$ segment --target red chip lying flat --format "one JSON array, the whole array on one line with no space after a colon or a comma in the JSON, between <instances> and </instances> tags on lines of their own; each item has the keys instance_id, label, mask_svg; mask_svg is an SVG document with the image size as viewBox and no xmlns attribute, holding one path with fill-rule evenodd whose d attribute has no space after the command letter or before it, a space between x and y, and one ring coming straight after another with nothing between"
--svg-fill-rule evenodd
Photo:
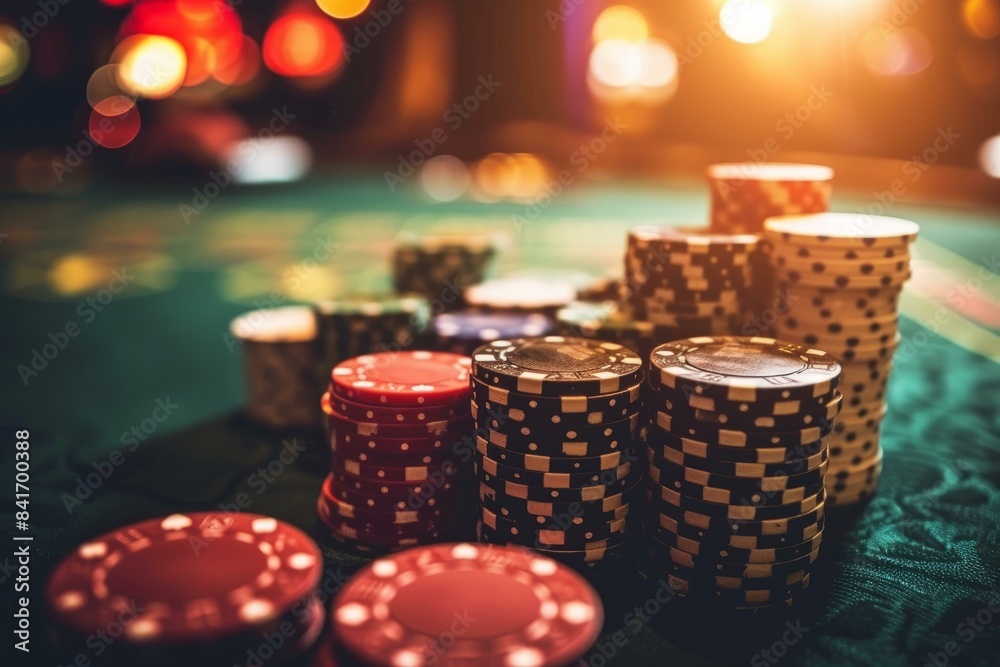
<instances>
[{"instance_id":1,"label":"red chip lying flat","mask_svg":"<svg viewBox=\"0 0 1000 667\"><path fill-rule=\"evenodd\" d=\"M343 397L356 402L377 405L404 406L436 406L445 405L468 397L471 393L469 378L471 367L471 358L447 352L411 351L407 352L388 352L357 357L344 361L332 370L332 390Z\"/></svg>"},{"instance_id":2,"label":"red chip lying flat","mask_svg":"<svg viewBox=\"0 0 1000 667\"><path fill-rule=\"evenodd\" d=\"M603 607L595 591L575 572L550 559L527 549L480 544L456 543L410 549L375 561L348 582L332 605L332 630L338 642L368 664L389 667L419 667L425 665L495 667L542 667L568 664L581 657L596 640L603 622Z\"/></svg>"},{"instance_id":3,"label":"red chip lying flat","mask_svg":"<svg viewBox=\"0 0 1000 667\"><path fill-rule=\"evenodd\" d=\"M157 644L197 643L221 639L262 626L289 611L316 588L324 564L319 548L305 533L276 519L259 515L204 512L174 515L125 526L80 545L57 566L47 586L47 601L54 621L85 637L119 622L125 609L140 609L133 621L122 623L125 642Z\"/></svg>"}]
</instances>

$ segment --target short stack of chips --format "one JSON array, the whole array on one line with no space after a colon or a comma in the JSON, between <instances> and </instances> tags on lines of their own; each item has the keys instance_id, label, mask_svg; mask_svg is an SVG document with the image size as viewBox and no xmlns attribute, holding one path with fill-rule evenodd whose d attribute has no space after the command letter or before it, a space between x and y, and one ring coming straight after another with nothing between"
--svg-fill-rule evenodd
<instances>
[{"instance_id":1,"label":"short stack of chips","mask_svg":"<svg viewBox=\"0 0 1000 667\"><path fill-rule=\"evenodd\" d=\"M45 589L51 627L47 639L67 664L79 662L82 656L101 656L93 664L121 666L226 665L245 664L249 655L257 655L262 646L268 647L268 664L297 664L325 629L324 605L316 590L323 570L322 552L313 540L300 529L268 516L226 511L175 514L128 525L86 541L66 556L54 570Z\"/></svg>"},{"instance_id":2,"label":"short stack of chips","mask_svg":"<svg viewBox=\"0 0 1000 667\"><path fill-rule=\"evenodd\" d=\"M332 448L331 472L324 482L318 502L318 513L334 539L361 552L384 551L437 541L450 536L464 468L454 446L469 439L472 430L469 381L470 359L466 356L440 352L413 351L366 355L341 362L333 369L331 385L321 401Z\"/></svg>"},{"instance_id":3,"label":"short stack of chips","mask_svg":"<svg viewBox=\"0 0 1000 667\"><path fill-rule=\"evenodd\" d=\"M641 462L636 453L641 407L640 390L644 364L632 351L610 342L550 336L530 339L500 340L476 349L473 358L473 414L477 428L477 466L481 505L480 538L485 542L518 544L537 549L556 560L590 574L602 574L620 566L629 552L628 537L637 519L636 508Z\"/></svg>"},{"instance_id":4,"label":"short stack of chips","mask_svg":"<svg viewBox=\"0 0 1000 667\"><path fill-rule=\"evenodd\" d=\"M474 311L459 311L451 313L442 313L434 318L433 325L435 336L434 349L467 355L471 355L476 348L492 340L542 336L552 333L556 325L551 318L540 313L520 313L508 312L486 313Z\"/></svg>"},{"instance_id":5,"label":"short stack of chips","mask_svg":"<svg viewBox=\"0 0 1000 667\"><path fill-rule=\"evenodd\" d=\"M816 560L825 522L825 478L829 460L828 441L842 398L837 390L841 369L836 360L822 352L767 338L731 337L697 337L660 345L651 354L649 375L651 425L647 434L649 469L644 547L639 560L643 576L666 577L672 588L693 599L738 608L756 608L791 602L810 582L810 565Z\"/></svg>"},{"instance_id":6,"label":"short stack of chips","mask_svg":"<svg viewBox=\"0 0 1000 667\"><path fill-rule=\"evenodd\" d=\"M393 257L394 288L398 293L424 295L439 309L460 309L463 304L463 292L467 287L481 283L484 279L488 265L496 252L491 238L483 236L451 235L401 235L397 242Z\"/></svg>"},{"instance_id":7,"label":"short stack of chips","mask_svg":"<svg viewBox=\"0 0 1000 667\"><path fill-rule=\"evenodd\" d=\"M315 406L320 394L320 385L317 378L318 355L316 321L309 307L290 306L280 308L256 310L243 314L232 321L230 328L232 340L242 345L246 392L245 411L250 418L261 424L278 429L315 427L320 423L319 414Z\"/></svg>"},{"instance_id":8,"label":"short stack of chips","mask_svg":"<svg viewBox=\"0 0 1000 667\"><path fill-rule=\"evenodd\" d=\"M705 231L671 227L641 226L629 230L625 260L624 297L630 305L634 319L652 322L654 326L654 340L663 341L695 335L730 334L737 330L746 307L751 284L750 257L758 242L758 237L751 235L710 234Z\"/></svg>"},{"instance_id":9,"label":"short stack of chips","mask_svg":"<svg viewBox=\"0 0 1000 667\"><path fill-rule=\"evenodd\" d=\"M874 492L881 471L882 457L879 434L886 411L886 387L898 341L898 301L903 285L910 275L909 248L920 230L917 224L907 220L850 213L827 213L804 216L787 216L769 219L765 224L765 238L779 281L779 289L787 294L787 311L779 316L776 326L780 338L823 349L840 359L843 366L843 406L831 443L831 462L826 486L831 504L846 505L862 502Z\"/></svg>"},{"instance_id":10,"label":"short stack of chips","mask_svg":"<svg viewBox=\"0 0 1000 667\"><path fill-rule=\"evenodd\" d=\"M428 327L430 316L429 304L424 297L399 297L393 296L363 297L359 296L319 302L313 306L317 322L321 362L327 371L342 360L365 354L388 351L414 349Z\"/></svg>"}]
</instances>

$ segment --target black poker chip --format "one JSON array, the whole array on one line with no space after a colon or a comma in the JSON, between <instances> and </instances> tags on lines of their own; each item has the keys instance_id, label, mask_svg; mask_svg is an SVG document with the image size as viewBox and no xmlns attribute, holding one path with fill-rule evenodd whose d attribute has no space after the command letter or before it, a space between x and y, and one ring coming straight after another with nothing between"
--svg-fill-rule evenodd
<instances>
[{"instance_id":1,"label":"black poker chip","mask_svg":"<svg viewBox=\"0 0 1000 667\"><path fill-rule=\"evenodd\" d=\"M480 521L480 532L482 540L497 544L514 544L544 551L578 551L601 550L622 545L627 541L628 533L624 520L617 527L621 529L610 533L607 537L591 540L581 540L554 533L550 534L543 540L541 534L537 534L532 531L525 532L512 525L503 525L499 528L493 528Z\"/></svg>"},{"instance_id":2,"label":"black poker chip","mask_svg":"<svg viewBox=\"0 0 1000 667\"><path fill-rule=\"evenodd\" d=\"M713 536L732 535L759 537L785 535L789 538L802 537L795 541L803 541L813 535L807 533L812 529L825 514L825 505L821 504L812 510L803 514L785 518L748 521L711 517L687 510L676 508L660 506L648 508L646 513L647 525L662 526L666 523L674 533L697 537L699 532L709 539Z\"/></svg>"},{"instance_id":3,"label":"black poker chip","mask_svg":"<svg viewBox=\"0 0 1000 667\"><path fill-rule=\"evenodd\" d=\"M600 443L611 441L628 441L637 435L640 424L640 413L634 412L623 419L607 423L578 426L564 423L556 424L549 422L519 421L512 419L508 412L498 409L488 411L473 402L472 407L473 418L479 427L503 433L509 441L521 446L547 441Z\"/></svg>"},{"instance_id":4,"label":"black poker chip","mask_svg":"<svg viewBox=\"0 0 1000 667\"><path fill-rule=\"evenodd\" d=\"M761 463L784 463L810 457L822 451L828 444L830 439L829 435L815 441L785 446L763 447L726 446L674 435L657 427L651 427L645 431L647 445L660 456L669 457L663 450L670 449L686 457L693 456L720 462Z\"/></svg>"},{"instance_id":5,"label":"black poker chip","mask_svg":"<svg viewBox=\"0 0 1000 667\"><path fill-rule=\"evenodd\" d=\"M685 468L659 460L649 465L649 478L661 485L704 500L726 504L751 503L755 505L794 502L813 494L822 486L829 464L824 464L819 468L793 475L753 478L739 478Z\"/></svg>"},{"instance_id":6,"label":"black poker chip","mask_svg":"<svg viewBox=\"0 0 1000 667\"><path fill-rule=\"evenodd\" d=\"M624 536L629 527L638 523L639 515L628 517L619 518L606 522L585 522L562 525L552 522L542 525L511 520L482 507L481 518L483 525L504 539L538 548L582 550L599 546L597 543L606 541L607 545L615 544L624 540Z\"/></svg>"},{"instance_id":7,"label":"black poker chip","mask_svg":"<svg viewBox=\"0 0 1000 667\"><path fill-rule=\"evenodd\" d=\"M800 501L777 504L767 504L757 505L745 503L731 505L701 500L678 492L672 489L652 484L647 493L646 506L650 508L663 508L667 511L677 509L694 512L718 518L753 521L786 518L799 515L810 511L826 500L826 489L821 487L815 495L809 496Z\"/></svg>"},{"instance_id":8,"label":"black poker chip","mask_svg":"<svg viewBox=\"0 0 1000 667\"><path fill-rule=\"evenodd\" d=\"M687 415L676 418L672 415L663 411L657 411L652 416L655 427L679 439L686 438L731 447L769 448L786 447L793 447L818 441L835 430L838 422L819 426L813 426L787 431L767 430L763 431L736 427L729 427L693 420Z\"/></svg>"},{"instance_id":9,"label":"black poker chip","mask_svg":"<svg viewBox=\"0 0 1000 667\"><path fill-rule=\"evenodd\" d=\"M473 375L487 386L497 386L523 393L552 396L581 395L588 396L619 392L638 383L643 376L643 361L632 351L615 343L557 336L496 341L476 349L473 357Z\"/></svg>"},{"instance_id":10,"label":"black poker chip","mask_svg":"<svg viewBox=\"0 0 1000 667\"><path fill-rule=\"evenodd\" d=\"M650 461L664 460L677 465L707 472L737 477L756 478L779 475L791 470L806 471L819 467L830 458L829 449L820 447L816 453L806 456L794 450L784 450L786 456L780 461L768 463L729 461L693 454L686 454L682 451L668 447L649 445L647 455Z\"/></svg>"},{"instance_id":11,"label":"black poker chip","mask_svg":"<svg viewBox=\"0 0 1000 667\"><path fill-rule=\"evenodd\" d=\"M601 456L587 457L551 456L521 453L493 445L482 438L477 437L477 450L480 454L506 466L532 471L560 473L578 473L595 472L616 468L624 463L640 463L642 458L628 450L615 451Z\"/></svg>"},{"instance_id":12,"label":"black poker chip","mask_svg":"<svg viewBox=\"0 0 1000 667\"><path fill-rule=\"evenodd\" d=\"M611 483L593 485L571 488L550 488L538 487L500 479L489 473L482 471L478 474L480 483L491 488L499 494L510 497L556 503L579 502L593 501L620 494L633 486L640 476L636 471L633 475Z\"/></svg>"},{"instance_id":13,"label":"black poker chip","mask_svg":"<svg viewBox=\"0 0 1000 667\"><path fill-rule=\"evenodd\" d=\"M523 421L535 424L545 424L579 426L590 426L622 420L641 409L640 395L641 383L622 391L598 396L569 396L558 398L523 394L485 385L476 379L472 382L474 402L488 414L495 414L511 421Z\"/></svg>"},{"instance_id":14,"label":"black poker chip","mask_svg":"<svg viewBox=\"0 0 1000 667\"><path fill-rule=\"evenodd\" d=\"M567 522L577 517L587 516L617 518L611 516L622 508L635 504L641 499L642 485L636 482L630 487L615 494L577 500L556 499L552 500L540 500L511 496L485 483L479 483L479 497L482 504L498 514L506 513L524 518L529 516L531 522L536 522L536 517L563 517Z\"/></svg>"},{"instance_id":15,"label":"black poker chip","mask_svg":"<svg viewBox=\"0 0 1000 667\"><path fill-rule=\"evenodd\" d=\"M837 386L842 372L838 361L821 351L773 339L729 336L717 337L707 336L676 341L656 347L651 356L653 369L649 377L651 386L683 390L736 402L772 401L815 397L831 393Z\"/></svg>"},{"instance_id":16,"label":"black poker chip","mask_svg":"<svg viewBox=\"0 0 1000 667\"><path fill-rule=\"evenodd\" d=\"M795 559L818 549L823 540L823 532L819 532L812 537L799 543L791 543L780 547L764 548L740 548L731 546L705 543L664 530L657 531L645 530L643 535L646 540L651 542L659 549L674 549L685 552L697 557L703 557L727 562L756 563L765 564Z\"/></svg>"},{"instance_id":17,"label":"black poker chip","mask_svg":"<svg viewBox=\"0 0 1000 667\"><path fill-rule=\"evenodd\" d=\"M589 472L560 473L529 470L507 466L482 455L477 455L475 465L478 470L500 479L543 488L572 488L597 484L609 484L628 477L633 467L631 462L625 462L614 468Z\"/></svg>"},{"instance_id":18,"label":"black poker chip","mask_svg":"<svg viewBox=\"0 0 1000 667\"><path fill-rule=\"evenodd\" d=\"M725 588L760 588L778 584L789 584L805 575L808 569L819 556L818 549L793 559L781 562L767 563L749 563L727 562L709 558L697 557L681 550L670 548L663 550L655 546L655 541L649 541L643 553L648 559L662 569L690 581L711 582Z\"/></svg>"}]
</instances>

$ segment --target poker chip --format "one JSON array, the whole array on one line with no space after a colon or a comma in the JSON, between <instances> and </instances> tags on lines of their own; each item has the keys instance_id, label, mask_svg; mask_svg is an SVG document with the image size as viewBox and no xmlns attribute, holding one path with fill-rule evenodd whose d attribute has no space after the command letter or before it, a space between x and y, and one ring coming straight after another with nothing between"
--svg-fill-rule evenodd
<instances>
[{"instance_id":1,"label":"poker chip","mask_svg":"<svg viewBox=\"0 0 1000 667\"><path fill-rule=\"evenodd\" d=\"M501 340L478 348L474 353L473 375L487 386L497 386L524 394L536 394L548 396L581 395L587 396L618 392L635 385L642 377L642 361L630 350L614 343L556 336L529 339Z\"/></svg>"},{"instance_id":2,"label":"poker chip","mask_svg":"<svg viewBox=\"0 0 1000 667\"><path fill-rule=\"evenodd\" d=\"M401 512L416 511L442 506L446 511L454 507L458 501L458 494L456 489L450 485L446 488L439 488L433 485L412 485L402 489L379 486L367 488L363 485L357 488L352 485L345 485L333 477L328 495L352 506L382 512Z\"/></svg>"},{"instance_id":3,"label":"poker chip","mask_svg":"<svg viewBox=\"0 0 1000 667\"><path fill-rule=\"evenodd\" d=\"M468 413L455 419L436 421L429 421L414 425L410 424L389 424L377 422L363 422L350 419L330 409L325 410L325 417L328 427L332 430L342 433L351 433L361 436L379 436L387 438L424 437L440 437L445 438L468 433L472 425L472 419Z\"/></svg>"},{"instance_id":4,"label":"poker chip","mask_svg":"<svg viewBox=\"0 0 1000 667\"><path fill-rule=\"evenodd\" d=\"M224 664L240 660L261 641L262 633L274 631L282 622L295 629L296 642L290 642L289 654L304 651L317 635L316 621L323 611L310 601L322 574L323 558L318 546L301 530L273 518L255 514L202 512L172 515L128 525L82 543L56 566L45 589L50 617L60 633L83 645L86 638L116 626L120 631L104 659L117 655L147 662L166 657L198 661L208 659ZM123 622L123 610L129 610L129 620Z\"/></svg>"},{"instance_id":5,"label":"poker chip","mask_svg":"<svg viewBox=\"0 0 1000 667\"><path fill-rule=\"evenodd\" d=\"M469 357L443 352L416 351L412 352L388 352L357 357L338 364L332 371L332 388L334 393L353 401L378 405L407 406L439 406L467 399L469 395Z\"/></svg>"},{"instance_id":6,"label":"poker chip","mask_svg":"<svg viewBox=\"0 0 1000 667\"><path fill-rule=\"evenodd\" d=\"M471 409L476 424L482 429L488 429L490 433L489 441L502 447L515 449L519 451L530 451L546 441L587 443L594 446L587 449L606 449L603 453L617 449L616 443L628 443L637 435L640 424L639 413L633 413L626 418L611 422L593 425L577 426L547 423L533 424L526 421L516 421L509 418L505 412L497 410L487 413L474 404Z\"/></svg>"},{"instance_id":7,"label":"poker chip","mask_svg":"<svg viewBox=\"0 0 1000 667\"><path fill-rule=\"evenodd\" d=\"M836 429L836 422L823 426L813 426L791 431L758 430L731 428L693 420L687 415L676 421L673 416L663 411L657 411L654 417L657 428L670 434L664 435L658 432L654 437L669 442L686 438L713 443L720 446L760 448L796 447L819 441Z\"/></svg>"},{"instance_id":8,"label":"poker chip","mask_svg":"<svg viewBox=\"0 0 1000 667\"><path fill-rule=\"evenodd\" d=\"M541 416L542 419L548 419L555 423L559 421L553 417L581 414L586 415L597 412L603 416L599 419L587 423L600 423L616 420L603 418L604 413L612 415L618 414L623 404L629 408L628 413L638 411L639 407L641 384L636 384L621 391L597 395L569 395L553 397L522 393L484 384L478 380L472 382L474 399L481 405L488 403L505 406L510 409ZM618 418L624 418L627 413Z\"/></svg>"},{"instance_id":9,"label":"poker chip","mask_svg":"<svg viewBox=\"0 0 1000 667\"><path fill-rule=\"evenodd\" d=\"M654 454L670 459L679 455L686 458L691 457L706 459L723 464L736 463L764 464L785 463L806 459L822 453L828 447L831 436L827 435L822 440L785 447L760 447L754 448L723 446L715 445L686 438L679 438L658 428L647 431L647 445ZM703 464L691 466L700 469Z\"/></svg>"},{"instance_id":10,"label":"poker chip","mask_svg":"<svg viewBox=\"0 0 1000 667\"><path fill-rule=\"evenodd\" d=\"M567 397L567 399L580 398L578 402L551 400L547 401L529 400L520 408L489 400L490 394L480 382L473 381L473 413L477 414L481 411L490 424L494 422L524 422L535 426L568 427L593 427L626 419L639 411L640 385L636 385L628 390L614 394L616 398L590 403L590 397Z\"/></svg>"},{"instance_id":11,"label":"poker chip","mask_svg":"<svg viewBox=\"0 0 1000 667\"><path fill-rule=\"evenodd\" d=\"M614 544L623 541L627 525L625 517L604 522L580 522L562 526L552 523L541 525L516 521L495 513L487 508L482 508L481 519L484 530L490 530L502 540L542 549L569 550L586 550L598 547L598 543Z\"/></svg>"},{"instance_id":12,"label":"poker chip","mask_svg":"<svg viewBox=\"0 0 1000 667\"><path fill-rule=\"evenodd\" d=\"M803 411L796 414L778 415L760 415L738 410L716 411L693 409L693 419L697 421L724 426L737 427L750 427L760 430L791 430L804 428L815 425L821 427L831 426L835 417L839 414L842 404L842 395L838 392L833 399L828 401L824 407L809 411Z\"/></svg>"},{"instance_id":13,"label":"poker chip","mask_svg":"<svg viewBox=\"0 0 1000 667\"><path fill-rule=\"evenodd\" d=\"M736 462L712 459L695 455L687 455L682 451L667 447L661 448L653 447L647 451L650 462L663 461L676 465L712 473L716 473L729 476L755 478L777 475L789 470L813 470L830 459L830 451L825 448L811 456L805 457L793 454L790 459L771 463L745 462ZM781 450L787 452L794 450Z\"/></svg>"},{"instance_id":14,"label":"poker chip","mask_svg":"<svg viewBox=\"0 0 1000 667\"><path fill-rule=\"evenodd\" d=\"M822 532L800 543L780 547L757 549L703 544L696 540L665 532L656 533L645 531L644 536L654 548L660 551L682 551L703 558L709 558L723 562L757 563L766 564L791 560L813 552L822 544Z\"/></svg>"},{"instance_id":15,"label":"poker chip","mask_svg":"<svg viewBox=\"0 0 1000 667\"><path fill-rule=\"evenodd\" d=\"M636 484L614 495L602 495L589 498L569 501L561 500L540 500L511 496L485 483L479 483L479 496L484 507L501 514L505 512L522 516L531 516L531 521L536 522L535 517L560 517L569 520L591 514L609 521L607 517L640 498L640 485Z\"/></svg>"},{"instance_id":16,"label":"poker chip","mask_svg":"<svg viewBox=\"0 0 1000 667\"><path fill-rule=\"evenodd\" d=\"M576 299L576 289L571 283L530 277L512 277L488 281L472 285L465 290L465 301L470 307L483 309L489 311L501 311L548 312L553 314L560 308Z\"/></svg>"},{"instance_id":17,"label":"poker chip","mask_svg":"<svg viewBox=\"0 0 1000 667\"><path fill-rule=\"evenodd\" d=\"M322 406L325 413L337 413L350 421L390 425L401 424L413 425L447 421L467 416L467 407L464 401L439 406L405 407L380 406L358 403L341 397L334 393L328 392L322 396Z\"/></svg>"},{"instance_id":18,"label":"poker chip","mask_svg":"<svg viewBox=\"0 0 1000 667\"><path fill-rule=\"evenodd\" d=\"M555 323L551 318L539 313L484 313L472 311L443 313L434 318L433 325L437 339L436 348L442 350L470 356L478 347L489 341L548 335L554 331Z\"/></svg>"},{"instance_id":19,"label":"poker chip","mask_svg":"<svg viewBox=\"0 0 1000 667\"><path fill-rule=\"evenodd\" d=\"M653 371L649 377L651 386L685 390L736 402L753 402L759 399L771 401L814 397L831 393L836 388L841 371L839 363L821 351L768 338L700 337L671 342L655 348L651 357Z\"/></svg>"},{"instance_id":20,"label":"poker chip","mask_svg":"<svg viewBox=\"0 0 1000 667\"><path fill-rule=\"evenodd\" d=\"M539 487L501 479L479 468L478 473L481 484L488 486L500 495L527 500L535 500L560 503L593 501L621 494L635 484L638 474L605 484L599 484L568 488L550 487Z\"/></svg>"},{"instance_id":21,"label":"poker chip","mask_svg":"<svg viewBox=\"0 0 1000 667\"><path fill-rule=\"evenodd\" d=\"M617 451L600 456L588 457L559 457L521 453L493 445L477 436L477 450L483 457L491 459L500 464L529 471L536 471L548 473L581 473L594 472L616 468L638 458L628 452Z\"/></svg>"},{"instance_id":22,"label":"poker chip","mask_svg":"<svg viewBox=\"0 0 1000 667\"><path fill-rule=\"evenodd\" d=\"M322 491L329 512L344 518L385 525L392 525L414 523L418 523L429 520L441 522L448 518L453 507L437 503L416 508L405 507L388 510L374 509L366 505L355 505L336 497L332 475L328 475L324 481Z\"/></svg>"},{"instance_id":23,"label":"poker chip","mask_svg":"<svg viewBox=\"0 0 1000 667\"><path fill-rule=\"evenodd\" d=\"M308 307L291 306L287 307L257 310L243 314L233 320L230 326L230 336L242 346L246 393L245 412L254 421L273 428L313 427L319 423L319 415L315 407L320 393L316 377L316 369L318 364L316 320Z\"/></svg>"},{"instance_id":24,"label":"poker chip","mask_svg":"<svg viewBox=\"0 0 1000 667\"><path fill-rule=\"evenodd\" d=\"M623 463L616 467L597 471L587 472L558 473L529 470L508 466L480 454L476 458L477 469L504 481L511 481L543 488L572 488L597 484L607 484L627 478L632 469L632 464L628 462Z\"/></svg>"},{"instance_id":25,"label":"poker chip","mask_svg":"<svg viewBox=\"0 0 1000 667\"><path fill-rule=\"evenodd\" d=\"M788 242L807 246L825 246L841 248L866 248L895 247L912 243L919 232L919 226L914 222L898 218L857 213L836 213L824 212L807 215L792 215L769 218L764 225L763 235L778 247Z\"/></svg>"},{"instance_id":26,"label":"poker chip","mask_svg":"<svg viewBox=\"0 0 1000 667\"><path fill-rule=\"evenodd\" d=\"M824 478L827 470L826 466L815 472L792 477L762 478L759 482L754 483L738 477L745 485L738 488L730 488L724 485L725 481L719 475L703 483L687 478L680 477L675 473L667 472L651 464L648 469L648 478L660 487L674 490L689 497L728 506L758 506L768 504L775 504L779 505L796 503L819 492L824 487ZM703 477L699 471L694 471L687 476L698 478Z\"/></svg>"},{"instance_id":27,"label":"poker chip","mask_svg":"<svg viewBox=\"0 0 1000 667\"><path fill-rule=\"evenodd\" d=\"M710 582L716 587L724 589L737 589L756 588L777 583L791 584L807 576L809 566L820 556L818 549L788 561L769 563L744 563L722 562L711 560L706 562L682 550L670 548L666 551L650 547L644 553L647 559L659 568L689 581ZM770 580L765 582L759 580Z\"/></svg>"},{"instance_id":28,"label":"poker chip","mask_svg":"<svg viewBox=\"0 0 1000 667\"><path fill-rule=\"evenodd\" d=\"M431 300L440 307L457 310L463 307L462 290L455 287L482 283L491 260L497 254L493 239L484 235L454 234L417 234L404 232L397 237L392 259L394 291L401 294L417 294ZM454 298L445 299L442 295Z\"/></svg>"},{"instance_id":29,"label":"poker chip","mask_svg":"<svg viewBox=\"0 0 1000 667\"><path fill-rule=\"evenodd\" d=\"M400 664L427 665L427 648L434 645L434 663L443 666L532 664L540 667L570 664L583 656L597 638L603 623L603 607L595 591L575 572L531 550L480 544L444 544L405 551L373 561L344 586L331 607L332 631L337 642L366 664L393 667ZM456 632L454 610L460 610L464 617L475 620L474 632Z\"/></svg>"},{"instance_id":30,"label":"poker chip","mask_svg":"<svg viewBox=\"0 0 1000 667\"><path fill-rule=\"evenodd\" d=\"M751 521L786 518L805 513L815 508L825 500L825 491L822 487L815 495L805 497L801 500L777 504L728 504L701 500L657 484L647 494L647 507L655 509L670 504L667 510L680 509L719 518Z\"/></svg>"}]
</instances>

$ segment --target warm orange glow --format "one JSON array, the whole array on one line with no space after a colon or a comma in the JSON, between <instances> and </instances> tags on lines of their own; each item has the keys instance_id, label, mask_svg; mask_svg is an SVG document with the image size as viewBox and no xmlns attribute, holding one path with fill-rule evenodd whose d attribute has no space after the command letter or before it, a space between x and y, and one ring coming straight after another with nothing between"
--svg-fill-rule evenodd
<instances>
[{"instance_id":1,"label":"warm orange glow","mask_svg":"<svg viewBox=\"0 0 1000 667\"><path fill-rule=\"evenodd\" d=\"M0 86L8 85L20 78L27 66L29 58L29 48L28 43L17 30L8 25L0 24Z\"/></svg>"},{"instance_id":2,"label":"warm orange glow","mask_svg":"<svg viewBox=\"0 0 1000 667\"><path fill-rule=\"evenodd\" d=\"M107 268L96 257L74 253L61 256L53 262L49 270L48 278L53 290L58 294L69 295L82 293L94 288L107 280Z\"/></svg>"},{"instance_id":3,"label":"warm orange glow","mask_svg":"<svg viewBox=\"0 0 1000 667\"><path fill-rule=\"evenodd\" d=\"M612 39L600 42L593 49L589 62L590 75L600 84L611 87L622 88L637 84L642 68L642 58L640 44L623 40Z\"/></svg>"},{"instance_id":4,"label":"warm orange glow","mask_svg":"<svg viewBox=\"0 0 1000 667\"><path fill-rule=\"evenodd\" d=\"M467 168L462 160L452 155L438 155L429 159L422 168L420 172L420 182L425 192L432 200L442 202L452 201L462 196L465 192L469 183L469 176Z\"/></svg>"},{"instance_id":5,"label":"warm orange glow","mask_svg":"<svg viewBox=\"0 0 1000 667\"><path fill-rule=\"evenodd\" d=\"M362 13L370 5L370 0L316 0L316 3L320 10L334 18L341 19L345 19L354 17Z\"/></svg>"},{"instance_id":6,"label":"warm orange glow","mask_svg":"<svg viewBox=\"0 0 1000 667\"><path fill-rule=\"evenodd\" d=\"M341 65L343 41L339 29L324 17L299 11L281 17L270 26L264 38L262 50L264 61L268 68L280 75L292 77L311 77L329 75Z\"/></svg>"},{"instance_id":7,"label":"warm orange glow","mask_svg":"<svg viewBox=\"0 0 1000 667\"><path fill-rule=\"evenodd\" d=\"M261 57L260 50L257 44L251 37L244 35L243 42L239 58L231 64L217 68L213 73L214 78L221 83L229 85L240 85L250 82L260 71Z\"/></svg>"},{"instance_id":8,"label":"warm orange glow","mask_svg":"<svg viewBox=\"0 0 1000 667\"><path fill-rule=\"evenodd\" d=\"M957 53L957 64L960 76L969 85L973 87L986 87L994 84L1000 77L1000 55L990 45L978 42L962 47Z\"/></svg>"},{"instance_id":9,"label":"warm orange glow","mask_svg":"<svg viewBox=\"0 0 1000 667\"><path fill-rule=\"evenodd\" d=\"M973 35L982 39L990 39L1000 34L1000 2L996 0L965 0L962 7L962 17L967 30Z\"/></svg>"},{"instance_id":10,"label":"warm orange glow","mask_svg":"<svg viewBox=\"0 0 1000 667\"><path fill-rule=\"evenodd\" d=\"M123 37L138 35L158 35L171 38L183 46L187 61L183 85L188 86L196 85L208 79L216 69L228 66L239 58L243 42L242 25L238 14L226 0L145 0L135 6L122 24L121 33Z\"/></svg>"},{"instance_id":11,"label":"warm orange glow","mask_svg":"<svg viewBox=\"0 0 1000 667\"><path fill-rule=\"evenodd\" d=\"M885 34L877 29L871 30L863 39L861 43L862 57L867 68L873 73L883 76L906 76L918 73L930 65L933 55L930 44L924 35L915 29L907 27Z\"/></svg>"},{"instance_id":12,"label":"warm orange glow","mask_svg":"<svg viewBox=\"0 0 1000 667\"><path fill-rule=\"evenodd\" d=\"M996 135L986 140L982 145L979 152L979 158L980 164L985 173L992 177L1000 179L1000 135Z\"/></svg>"},{"instance_id":13,"label":"warm orange glow","mask_svg":"<svg viewBox=\"0 0 1000 667\"><path fill-rule=\"evenodd\" d=\"M641 42L649 36L649 26L643 14L634 8L622 5L617 5L605 9L599 16L594 25L593 32L593 39L596 44L608 40L621 40L629 42Z\"/></svg>"},{"instance_id":14,"label":"warm orange glow","mask_svg":"<svg viewBox=\"0 0 1000 667\"><path fill-rule=\"evenodd\" d=\"M149 35L141 35L128 38L117 47L112 57L112 62L118 63L117 80L123 91L132 96L159 99L170 96L180 88L185 78L187 59L185 50L178 42L168 37Z\"/></svg>"},{"instance_id":15,"label":"warm orange glow","mask_svg":"<svg viewBox=\"0 0 1000 667\"><path fill-rule=\"evenodd\" d=\"M720 11L720 24L726 35L735 41L746 44L755 44L763 41L770 35L773 25L773 13L771 7L763 0L728 0Z\"/></svg>"},{"instance_id":16,"label":"warm orange glow","mask_svg":"<svg viewBox=\"0 0 1000 667\"><path fill-rule=\"evenodd\" d=\"M106 148L119 148L128 144L137 136L140 128L140 119L138 109L133 108L120 115L114 116L106 116L95 110L91 114L89 124L89 133L94 142Z\"/></svg>"}]
</instances>

